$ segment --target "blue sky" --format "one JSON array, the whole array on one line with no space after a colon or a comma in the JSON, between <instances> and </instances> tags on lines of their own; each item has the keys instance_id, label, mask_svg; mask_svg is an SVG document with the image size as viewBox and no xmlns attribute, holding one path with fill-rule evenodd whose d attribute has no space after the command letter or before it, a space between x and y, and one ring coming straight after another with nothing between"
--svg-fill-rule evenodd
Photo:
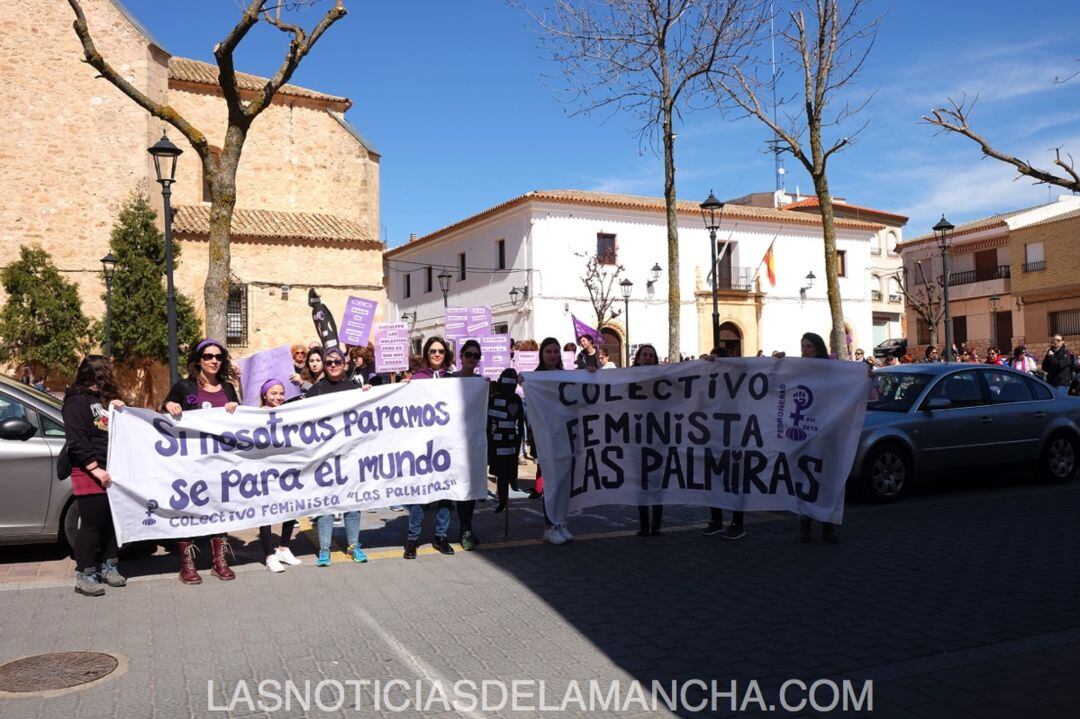
<instances>
[{"instance_id":1,"label":"blue sky","mask_svg":"<svg viewBox=\"0 0 1080 719\"><path fill-rule=\"evenodd\" d=\"M500 0L365 2L346 0L350 13L326 34L295 74L292 82L351 98L350 120L382 154L382 225L389 247L403 243L413 231L421 235L534 188L570 188L662 196L663 180L661 158L639 143L634 120L627 115L571 117L542 77L559 71L540 56L536 26L524 12ZM1060 86L1052 81L1080 69L1080 51L1075 42L1075 0L1048 0L1027 6L1015 2L899 0L874 6L886 15L865 71L851 91L853 97L877 91L857 122L870 121L855 145L830 159L831 191L852 202L910 216L905 236L924 234L943 212L956 224L990 214L1040 203L1065 191L1015 179L1008 166L982 157L976 145L962 137L941 135L918 120L922 112L964 91L981 95L971 123L991 141L1039 166L1049 165L1053 147L1062 146L1080 156L1080 77ZM680 199L702 200L711 188L723 199L774 188L773 158L764 152L768 134L756 121L728 119L713 109L686 114L678 128L677 186ZM212 49L238 18L240 0L124 0L130 9L171 53L213 62ZM242 44L237 65L245 71L268 75L279 64L285 36L262 25ZM809 176L789 158L786 162L788 189L813 194ZM292 17L312 23L330 4L323 0Z\"/></svg>"}]
</instances>

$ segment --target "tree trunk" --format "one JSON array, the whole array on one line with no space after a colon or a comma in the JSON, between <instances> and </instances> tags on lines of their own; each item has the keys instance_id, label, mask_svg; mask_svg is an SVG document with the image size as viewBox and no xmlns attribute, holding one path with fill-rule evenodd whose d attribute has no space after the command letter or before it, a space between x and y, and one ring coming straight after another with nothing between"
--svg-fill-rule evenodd
<instances>
[{"instance_id":1,"label":"tree trunk","mask_svg":"<svg viewBox=\"0 0 1080 719\"><path fill-rule=\"evenodd\" d=\"M668 356L672 362L680 360L680 328L681 298L679 278L679 255L674 156L674 143L675 139L672 123L672 110L669 104L664 108L663 127L664 172L665 176L664 191L667 227L669 325Z\"/></svg>"},{"instance_id":2,"label":"tree trunk","mask_svg":"<svg viewBox=\"0 0 1080 719\"><path fill-rule=\"evenodd\" d=\"M231 221L236 202L236 174L246 133L244 129L231 125L227 131L223 150L216 167L205 167L203 173L209 173L211 203L209 223L208 268L204 289L205 317L205 336L227 343L227 307L231 274L231 258L230 245Z\"/></svg>"},{"instance_id":3,"label":"tree trunk","mask_svg":"<svg viewBox=\"0 0 1080 719\"><path fill-rule=\"evenodd\" d=\"M850 359L847 346L842 303L838 279L838 270L835 222L833 204L826 174L814 178L815 191L819 201L823 227L826 281L831 320L830 339L830 349L838 359Z\"/></svg>"}]
</instances>

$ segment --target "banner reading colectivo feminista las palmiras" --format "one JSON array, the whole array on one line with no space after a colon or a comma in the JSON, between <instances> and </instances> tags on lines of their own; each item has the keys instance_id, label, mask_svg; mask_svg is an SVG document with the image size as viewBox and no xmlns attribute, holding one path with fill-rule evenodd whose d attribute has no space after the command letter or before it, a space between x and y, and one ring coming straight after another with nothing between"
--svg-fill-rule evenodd
<instances>
[{"instance_id":1,"label":"banner reading colectivo feminista las palmiras","mask_svg":"<svg viewBox=\"0 0 1080 719\"><path fill-rule=\"evenodd\" d=\"M722 507L735 510L786 510L837 524L843 518L845 484L858 446L869 390L869 377L864 363L794 358L752 358L694 362L608 370L532 372L523 375L527 415L535 436L544 479L545 508L555 524L581 509L606 504L637 505L677 504Z\"/></svg>"},{"instance_id":2,"label":"banner reading colectivo feminista las palmiras","mask_svg":"<svg viewBox=\"0 0 1080 719\"><path fill-rule=\"evenodd\" d=\"M185 412L179 419L147 410L128 408L111 412L108 468L114 482L108 493L118 540L121 544L148 539L183 538L238 530L303 517L400 504L421 504L439 500L477 499L486 496L486 439L487 383L478 377L381 386L365 391L358 389L305 399L273 409L240 407L231 415L221 408Z\"/></svg>"}]
</instances>

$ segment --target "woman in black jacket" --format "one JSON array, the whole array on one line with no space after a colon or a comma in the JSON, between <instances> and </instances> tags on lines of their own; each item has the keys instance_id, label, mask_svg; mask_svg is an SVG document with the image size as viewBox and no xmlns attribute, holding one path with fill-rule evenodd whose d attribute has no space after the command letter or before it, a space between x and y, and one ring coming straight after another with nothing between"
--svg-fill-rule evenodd
<instances>
[{"instance_id":1,"label":"woman in black jacket","mask_svg":"<svg viewBox=\"0 0 1080 719\"><path fill-rule=\"evenodd\" d=\"M111 587L124 587L127 581L117 570L118 551L107 493L112 480L106 468L108 445L108 407L124 407L109 360L99 355L89 355L80 362L75 381L66 392L62 412L64 421L67 451L71 464L71 486L77 502L80 522L75 541L76 577L75 592L90 596L102 596L105 592L102 580ZM100 573L97 558L100 553L101 558Z\"/></svg>"},{"instance_id":2,"label":"woman in black jacket","mask_svg":"<svg viewBox=\"0 0 1080 719\"><path fill-rule=\"evenodd\" d=\"M205 339L197 344L189 353L187 368L189 377L180 380L171 388L164 402L164 410L176 418L180 417L183 411L224 407L230 413L234 412L239 403L236 390L228 380L231 374L231 365L227 350L222 343L212 339ZM222 580L233 580L236 576L225 559L224 550L228 545L225 533L211 536L212 558L212 574ZM186 584L200 584L202 580L195 567L193 539L177 541L181 558L180 581Z\"/></svg>"}]
</instances>

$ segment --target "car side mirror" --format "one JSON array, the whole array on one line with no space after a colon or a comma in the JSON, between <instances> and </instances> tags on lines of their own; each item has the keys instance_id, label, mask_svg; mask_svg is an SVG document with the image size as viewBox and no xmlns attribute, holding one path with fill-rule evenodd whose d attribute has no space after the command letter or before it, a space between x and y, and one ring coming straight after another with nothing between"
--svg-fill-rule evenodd
<instances>
[{"instance_id":1,"label":"car side mirror","mask_svg":"<svg viewBox=\"0 0 1080 719\"><path fill-rule=\"evenodd\" d=\"M36 435L38 429L23 417L11 417L0 421L0 439L9 440L25 441Z\"/></svg>"},{"instance_id":2,"label":"car side mirror","mask_svg":"<svg viewBox=\"0 0 1080 719\"><path fill-rule=\"evenodd\" d=\"M936 397L927 401L924 406L925 410L930 411L947 409L952 407L952 403L950 399L943 397Z\"/></svg>"}]
</instances>

